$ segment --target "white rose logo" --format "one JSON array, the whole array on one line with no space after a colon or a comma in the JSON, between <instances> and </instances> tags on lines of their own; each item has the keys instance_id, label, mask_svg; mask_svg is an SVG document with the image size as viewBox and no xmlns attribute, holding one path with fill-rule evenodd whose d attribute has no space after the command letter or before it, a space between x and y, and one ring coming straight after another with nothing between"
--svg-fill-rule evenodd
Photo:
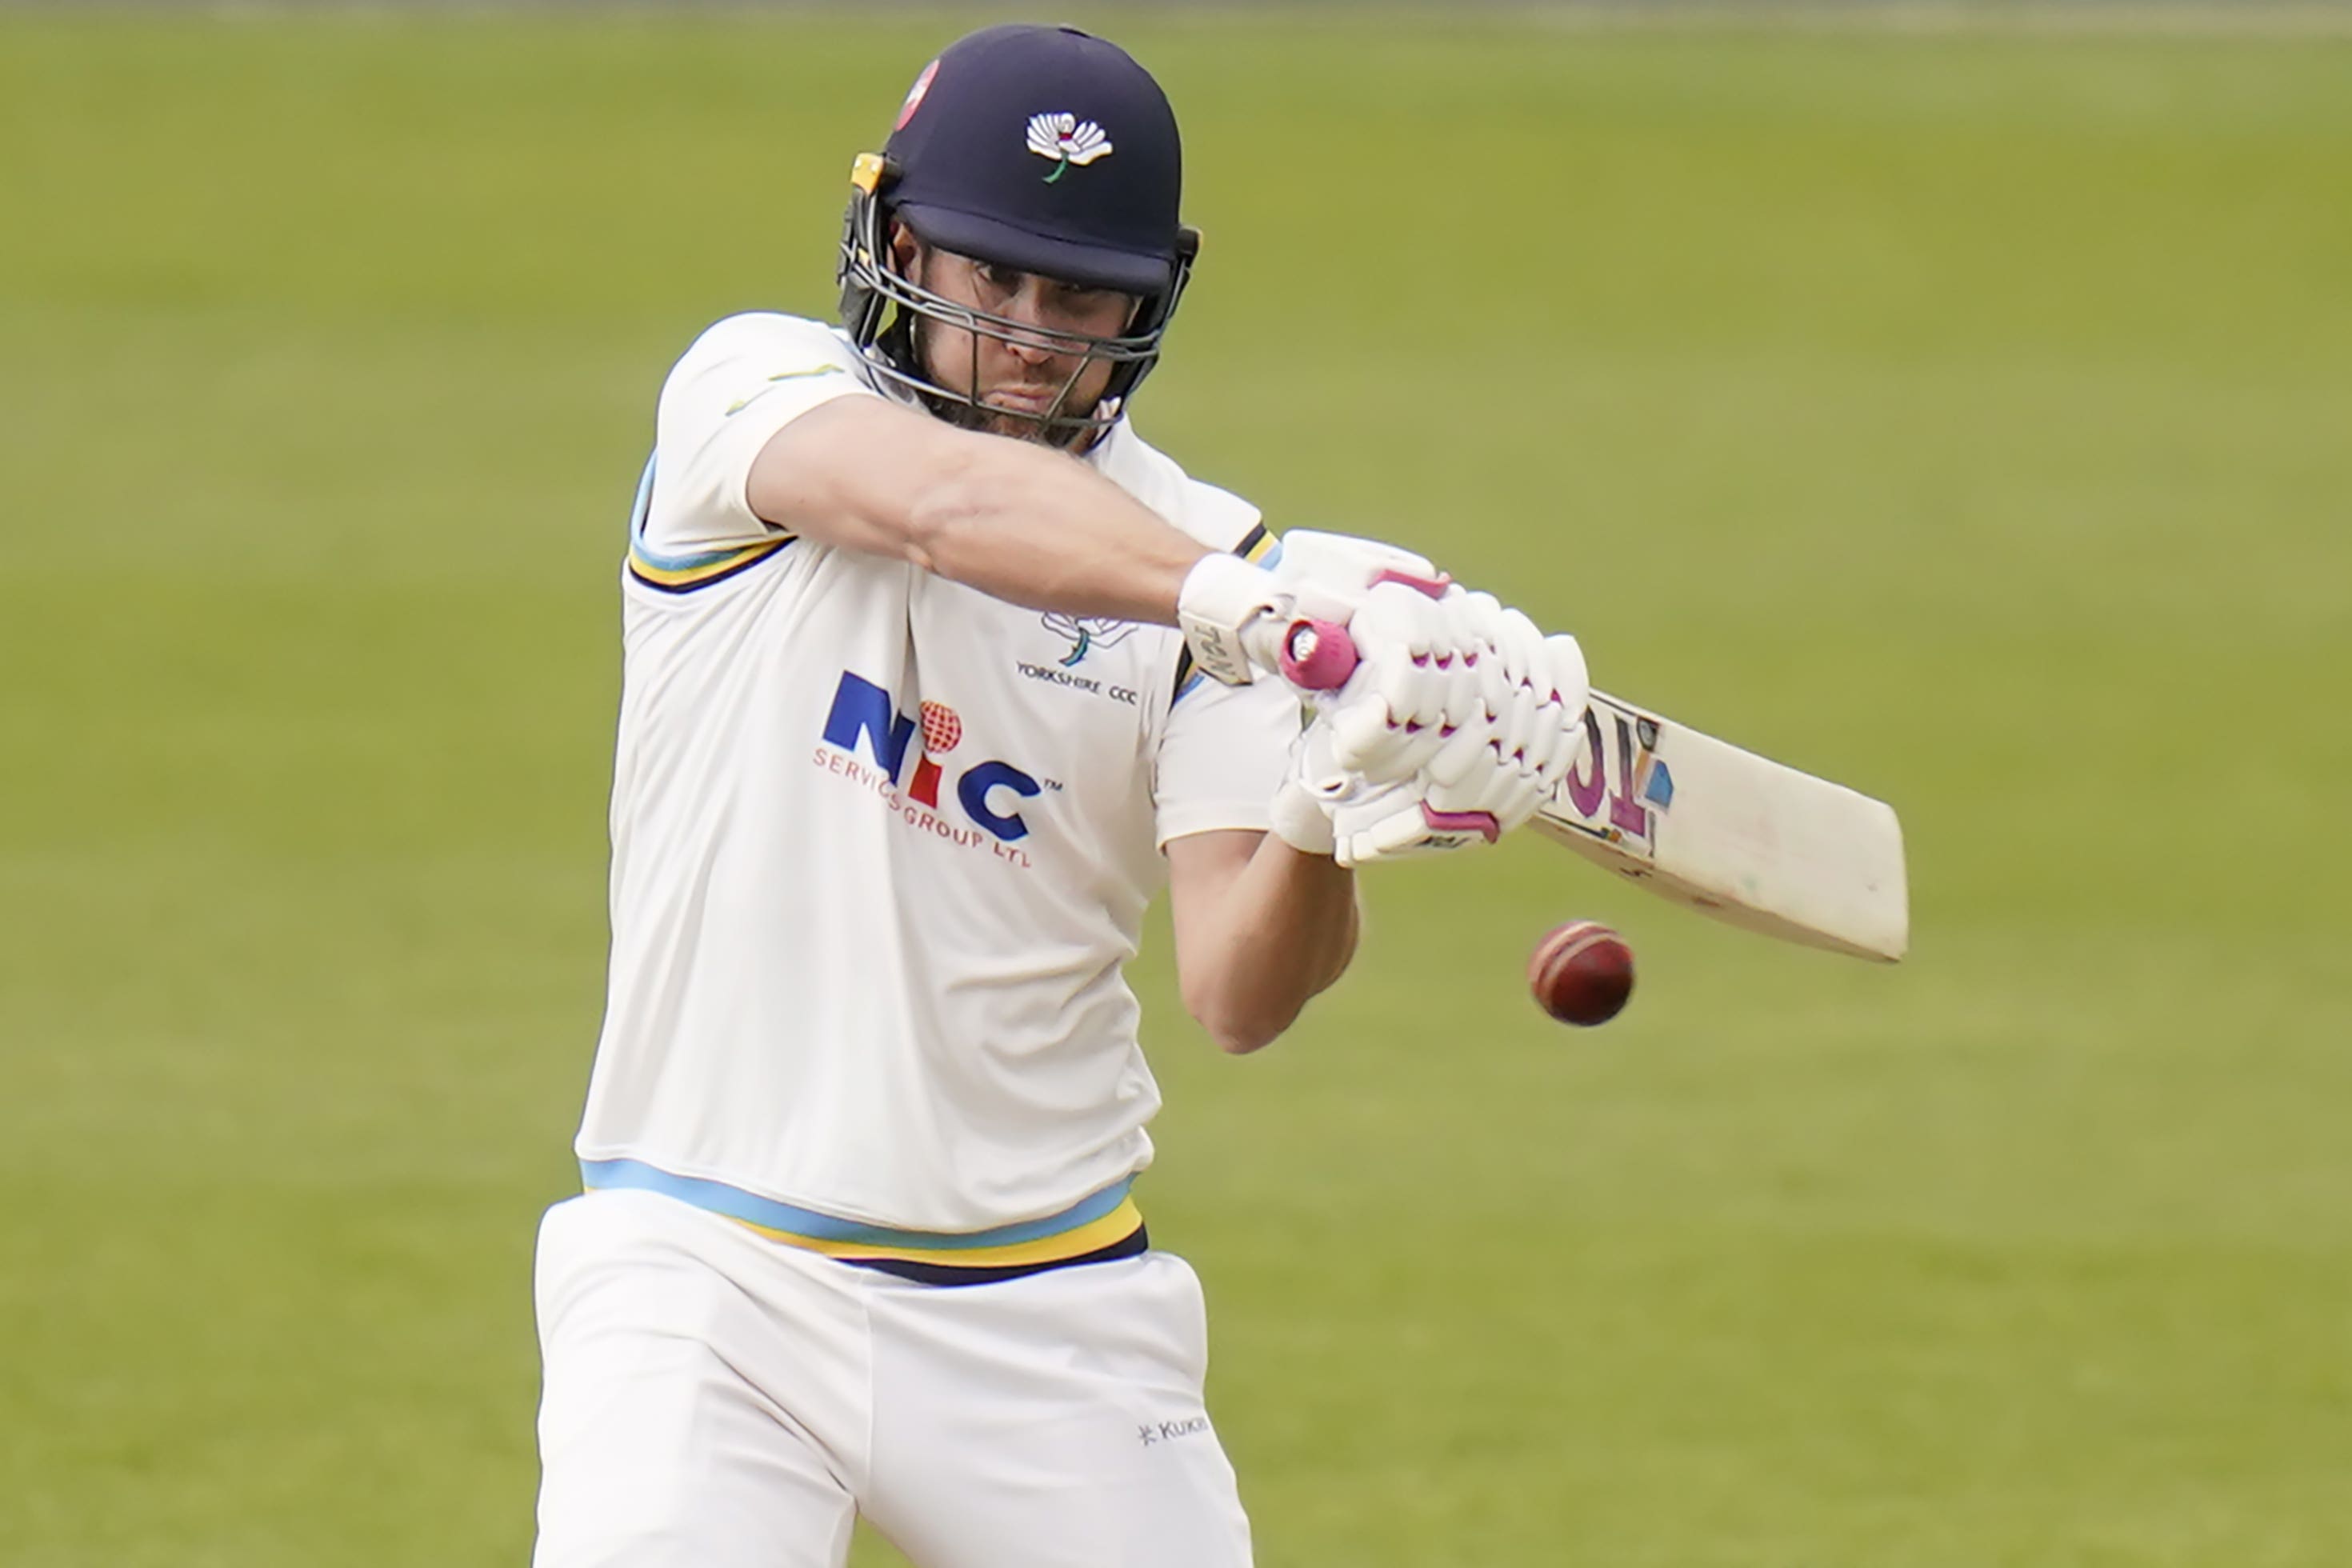
<instances>
[{"instance_id":1,"label":"white rose logo","mask_svg":"<svg viewBox=\"0 0 2352 1568\"><path fill-rule=\"evenodd\" d=\"M1111 153L1115 148L1103 129L1093 121L1079 121L1072 113L1037 113L1027 123L1027 150L1055 162L1055 167L1043 183L1055 183L1071 165L1083 166Z\"/></svg>"},{"instance_id":2,"label":"white rose logo","mask_svg":"<svg viewBox=\"0 0 2352 1568\"><path fill-rule=\"evenodd\" d=\"M1075 646L1059 662L1065 668L1073 667L1081 662L1093 648L1115 646L1124 640L1137 629L1135 624L1105 617L1078 617L1059 612L1045 612L1042 617L1045 625L1060 635L1072 639Z\"/></svg>"}]
</instances>

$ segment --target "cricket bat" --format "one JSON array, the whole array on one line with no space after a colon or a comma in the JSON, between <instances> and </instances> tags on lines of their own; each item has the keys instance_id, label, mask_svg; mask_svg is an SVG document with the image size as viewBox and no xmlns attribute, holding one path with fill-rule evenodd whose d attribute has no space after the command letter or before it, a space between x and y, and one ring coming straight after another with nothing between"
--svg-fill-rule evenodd
<instances>
[{"instance_id":1,"label":"cricket bat","mask_svg":"<svg viewBox=\"0 0 2352 1568\"><path fill-rule=\"evenodd\" d=\"M1529 823L1545 835L1667 899L1751 932L1865 959L1899 962L1907 949L1908 907L1905 855L1899 819L1887 804L1729 744L1596 690L1583 717L1587 743L1580 766ZM1285 534L1282 549L1303 590L1286 628L1268 628L1246 658L1307 691L1337 690L1354 671L1359 656L1345 626L1353 609L1344 595L1315 595L1316 584L1396 582L1439 598L1450 582L1422 557L1381 542L1301 530Z\"/></svg>"},{"instance_id":2,"label":"cricket bat","mask_svg":"<svg viewBox=\"0 0 2352 1568\"><path fill-rule=\"evenodd\" d=\"M1668 900L1754 933L1889 963L1905 956L1908 932L1907 881L1900 823L1887 804L1756 754L1596 690L1585 716L1588 746L1583 763L1529 824L1546 836Z\"/></svg>"}]
</instances>

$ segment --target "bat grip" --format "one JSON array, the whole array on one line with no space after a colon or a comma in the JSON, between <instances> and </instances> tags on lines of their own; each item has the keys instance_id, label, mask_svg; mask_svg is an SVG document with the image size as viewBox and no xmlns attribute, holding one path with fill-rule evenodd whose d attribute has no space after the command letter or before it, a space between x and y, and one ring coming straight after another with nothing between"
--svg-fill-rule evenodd
<instances>
[{"instance_id":1,"label":"bat grip","mask_svg":"<svg viewBox=\"0 0 2352 1568\"><path fill-rule=\"evenodd\" d=\"M1343 687L1359 664L1359 654L1347 627L1338 623L1311 617L1294 620L1281 635L1277 664L1283 679L1302 690L1328 691Z\"/></svg>"}]
</instances>

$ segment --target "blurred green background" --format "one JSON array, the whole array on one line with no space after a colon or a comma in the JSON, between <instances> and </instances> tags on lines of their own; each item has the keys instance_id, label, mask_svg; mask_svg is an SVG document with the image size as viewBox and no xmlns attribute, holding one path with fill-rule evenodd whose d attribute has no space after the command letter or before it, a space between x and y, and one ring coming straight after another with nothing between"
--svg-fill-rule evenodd
<instances>
[{"instance_id":1,"label":"blurred green background","mask_svg":"<svg viewBox=\"0 0 2352 1568\"><path fill-rule=\"evenodd\" d=\"M2352 1560L2352 838L2341 821L2352 757L2352 39L1968 23L1914 30L1335 15L1182 16L1122 8L1094 18L1162 75L1184 119L1204 265L1140 425L1196 472L1262 501L1273 521L1395 537L1582 636L1601 684L1898 804L1913 852L1915 956L1895 971L1769 945L1656 904L1537 844L1369 877L1373 921L1357 973L1265 1057L1223 1060L1183 1021L1162 956L1140 970L1169 1102L1144 1198L1156 1237L1197 1263L1214 1303L1213 1403L1270 1565L2336 1565ZM529 1253L537 1210L561 1195L601 996L604 851L621 528L665 367L707 321L751 306L824 314L847 158L879 140L913 70L980 15L0 16L0 639L9 693L0 740L0 1560L14 1568L264 1568L523 1562L534 1480ZM1589 1036L1542 1020L1519 970L1542 928L1586 913L1621 925L1643 966L1627 1016Z\"/></svg>"}]
</instances>

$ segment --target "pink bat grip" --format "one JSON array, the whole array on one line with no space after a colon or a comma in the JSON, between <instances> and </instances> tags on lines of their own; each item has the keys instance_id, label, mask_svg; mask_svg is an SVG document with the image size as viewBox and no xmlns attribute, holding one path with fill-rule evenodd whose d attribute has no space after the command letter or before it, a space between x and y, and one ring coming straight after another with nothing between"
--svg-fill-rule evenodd
<instances>
[{"instance_id":1,"label":"pink bat grip","mask_svg":"<svg viewBox=\"0 0 2352 1568\"><path fill-rule=\"evenodd\" d=\"M1333 691L1344 685L1358 666L1360 656L1345 626L1319 619L1303 619L1294 622L1283 635L1279 663L1284 679L1301 690Z\"/></svg>"}]
</instances>

